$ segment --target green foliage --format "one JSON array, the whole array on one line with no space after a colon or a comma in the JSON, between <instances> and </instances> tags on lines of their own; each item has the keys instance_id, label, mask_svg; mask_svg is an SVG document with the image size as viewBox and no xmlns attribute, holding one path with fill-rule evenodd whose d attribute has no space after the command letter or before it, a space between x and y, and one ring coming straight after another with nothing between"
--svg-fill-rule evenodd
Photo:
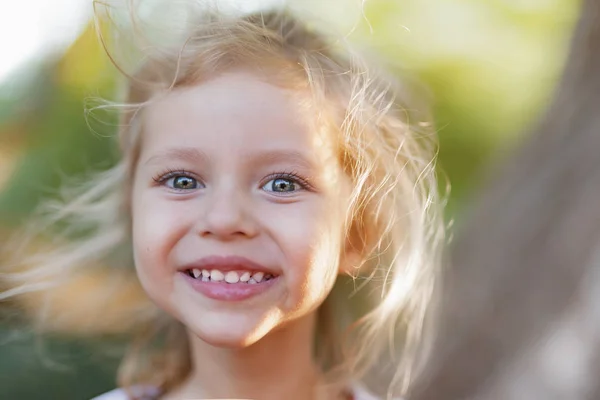
<instances>
[{"instance_id":1,"label":"green foliage","mask_svg":"<svg viewBox=\"0 0 600 400\"><path fill-rule=\"evenodd\" d=\"M448 176L452 186L450 209L454 211L460 209L460 202L472 189L479 175L493 156L500 150L514 145L536 122L550 98L561 72L571 31L577 18L579 3L571 0L551 1L506 2L502 0L486 1L425 0L417 2L390 0L374 0L366 3L366 22L361 24L355 35L357 41L368 47L377 49L394 68L403 74L416 77L430 90L430 100L440 140L439 164Z\"/></svg>"},{"instance_id":2,"label":"green foliage","mask_svg":"<svg viewBox=\"0 0 600 400\"><path fill-rule=\"evenodd\" d=\"M72 400L87 399L112 389L115 385L114 372L118 363L118 357L114 357L123 344L83 340L67 339L63 337L37 337L25 331L7 330L0 329L0 348L2 356L0 360L0 399L51 399Z\"/></svg>"},{"instance_id":3,"label":"green foliage","mask_svg":"<svg viewBox=\"0 0 600 400\"><path fill-rule=\"evenodd\" d=\"M20 166L7 184L5 191L0 194L0 223L14 225L33 210L43 198L57 195L58 188L67 180L83 176L92 167L106 167L112 165L116 159L113 149L113 142L110 138L92 134L84 116L82 101L60 87L55 87L54 97L42 114L36 116L36 120L31 126L34 136L20 161Z\"/></svg>"}]
</instances>

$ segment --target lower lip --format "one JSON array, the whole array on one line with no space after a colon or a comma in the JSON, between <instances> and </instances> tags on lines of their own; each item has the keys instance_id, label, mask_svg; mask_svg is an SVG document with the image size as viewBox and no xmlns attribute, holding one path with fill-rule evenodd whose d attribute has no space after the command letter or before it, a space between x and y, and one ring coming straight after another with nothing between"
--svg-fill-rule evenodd
<instances>
[{"instance_id":1,"label":"lower lip","mask_svg":"<svg viewBox=\"0 0 600 400\"><path fill-rule=\"evenodd\" d=\"M242 301L259 295L270 289L279 279L279 277L274 277L267 281L263 281L259 283L255 284L240 283L232 284L225 282L207 282L191 277L185 272L180 272L184 279L191 285L193 289L201 293L205 296L214 300L227 301Z\"/></svg>"}]
</instances>

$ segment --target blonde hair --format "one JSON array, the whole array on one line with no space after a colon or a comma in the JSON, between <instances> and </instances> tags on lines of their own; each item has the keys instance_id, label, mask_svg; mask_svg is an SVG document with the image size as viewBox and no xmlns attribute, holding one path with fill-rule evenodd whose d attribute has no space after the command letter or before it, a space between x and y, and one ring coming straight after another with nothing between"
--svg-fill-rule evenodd
<instances>
[{"instance_id":1,"label":"blonde hair","mask_svg":"<svg viewBox=\"0 0 600 400\"><path fill-rule=\"evenodd\" d=\"M141 383L156 384L167 390L181 381L191 369L184 328L159 310L143 295L134 277L129 240L130 219L127 183L134 171L142 129L139 111L156 95L180 87L199 84L226 70L239 67L272 72L278 83L310 91L319 111L319 122L339 137L340 161L353 183L351 206L348 213L348 236L365 257L352 276L339 278L335 288L322 307L318 338L320 361L333 379L369 382L378 393L385 383L388 395L405 394L426 353L422 338L441 260L444 230L434 164L436 148L435 136L428 127L408 120L414 116L400 101L398 82L373 68L340 41L334 41L303 24L286 11L227 17L205 12L191 26L183 44L152 50L136 73L127 75L129 85L125 102L116 105L121 111L119 141L122 157L118 164L78 186L77 193L66 193L63 200L49 203L35 221L35 230L27 230L19 240L28 252L48 227L60 227L62 234L43 238L33 254L15 256L17 269L1 275L8 289L0 293L0 300L19 296L36 304L34 318L40 330L57 330L70 321L66 313L62 319L51 318L53 305L64 301L65 288L77 286L89 276L111 281L100 290L89 284L89 291L78 295L76 304L70 304L70 319L78 319L79 332L128 331L136 337L119 370L119 382L124 388ZM115 309L110 318L89 318L90 312ZM111 272L108 278L98 272L108 265Z\"/></svg>"}]
</instances>

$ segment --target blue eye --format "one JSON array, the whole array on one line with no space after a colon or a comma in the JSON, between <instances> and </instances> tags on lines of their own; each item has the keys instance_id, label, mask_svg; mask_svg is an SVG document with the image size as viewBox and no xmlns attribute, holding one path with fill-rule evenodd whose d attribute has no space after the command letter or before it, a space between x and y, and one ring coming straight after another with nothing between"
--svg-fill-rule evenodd
<instances>
[{"instance_id":1,"label":"blue eye","mask_svg":"<svg viewBox=\"0 0 600 400\"><path fill-rule=\"evenodd\" d=\"M287 178L277 178L269 181L263 186L263 190L271 192L282 193L287 193L296 191L301 189L301 185L295 181L291 179Z\"/></svg>"},{"instance_id":2,"label":"blue eye","mask_svg":"<svg viewBox=\"0 0 600 400\"><path fill-rule=\"evenodd\" d=\"M169 178L166 182L167 186L177 190L191 190L199 188L200 186L199 182L195 179L190 176L179 175Z\"/></svg>"}]
</instances>

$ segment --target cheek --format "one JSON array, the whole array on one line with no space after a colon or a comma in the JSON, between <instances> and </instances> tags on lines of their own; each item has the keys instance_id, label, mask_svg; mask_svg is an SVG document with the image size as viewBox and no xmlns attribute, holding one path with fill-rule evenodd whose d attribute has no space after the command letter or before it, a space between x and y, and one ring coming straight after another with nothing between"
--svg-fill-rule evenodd
<instances>
[{"instance_id":1,"label":"cheek","mask_svg":"<svg viewBox=\"0 0 600 400\"><path fill-rule=\"evenodd\" d=\"M306 237L311 240L307 243L310 257L306 274L305 285L301 287L303 291L302 296L318 305L329 295L336 281L339 272L340 254L344 238L344 210L337 197L325 203L312 220L312 234Z\"/></svg>"},{"instance_id":2,"label":"cheek","mask_svg":"<svg viewBox=\"0 0 600 400\"><path fill-rule=\"evenodd\" d=\"M339 260L341 237L341 220L334 211L333 204L323 201L317 201L287 205L283 205L278 209L270 211L269 230L274 237L283 256L286 267L286 278L288 289L289 307L316 307L327 295L335 282Z\"/></svg>"},{"instance_id":3,"label":"cheek","mask_svg":"<svg viewBox=\"0 0 600 400\"><path fill-rule=\"evenodd\" d=\"M137 272L143 287L150 291L152 286L163 286L172 280L173 274L173 268L170 264L169 259L172 249L183 234L189 230L190 212L185 205L178 205L174 207L166 200L162 200L151 193L147 192L134 197L132 205L132 232L134 259Z\"/></svg>"}]
</instances>

